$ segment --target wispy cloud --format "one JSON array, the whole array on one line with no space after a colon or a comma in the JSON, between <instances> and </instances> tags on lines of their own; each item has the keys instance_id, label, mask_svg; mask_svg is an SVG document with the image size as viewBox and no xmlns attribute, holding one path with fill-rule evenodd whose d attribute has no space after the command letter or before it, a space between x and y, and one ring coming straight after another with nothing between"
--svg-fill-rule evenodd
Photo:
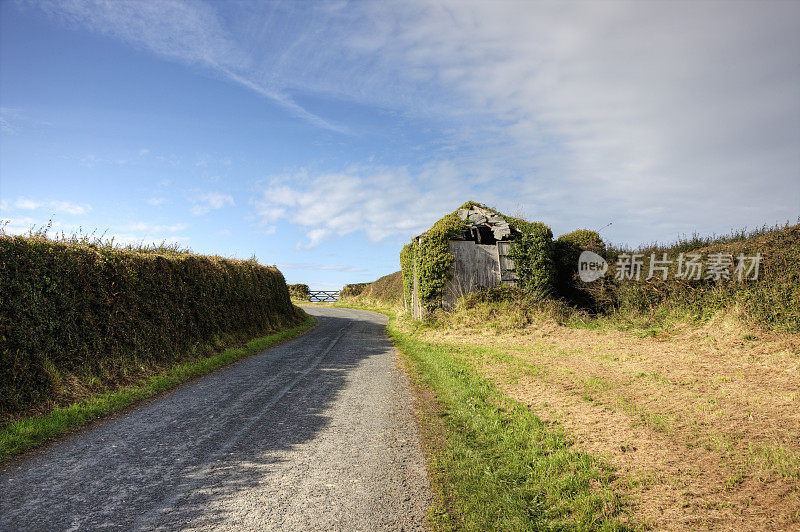
<instances>
[{"instance_id":1,"label":"wispy cloud","mask_svg":"<svg viewBox=\"0 0 800 532\"><path fill-rule=\"evenodd\" d=\"M280 105L300 118L320 127L334 131L345 132L346 128L333 124L310 112L295 102L291 96L277 87L268 85L268 77L256 68L254 57L248 53L246 43L237 42L225 26L213 5L181 0L148 1L132 0L117 0L113 2L98 0L75 0L55 1L36 2L41 9L73 26L80 26L118 39L128 44L148 51L168 60L203 67L219 76L234 82Z\"/></svg>"},{"instance_id":2,"label":"wispy cloud","mask_svg":"<svg viewBox=\"0 0 800 532\"><path fill-rule=\"evenodd\" d=\"M11 135L15 135L31 127L36 128L43 126L47 126L52 125L48 122L42 120L31 115L24 110L19 108L0 106L0 133Z\"/></svg>"},{"instance_id":3,"label":"wispy cloud","mask_svg":"<svg viewBox=\"0 0 800 532\"><path fill-rule=\"evenodd\" d=\"M14 215L0 217L0 225L5 233L9 235L27 235L31 230L38 232L46 229L49 235L60 235L87 234L80 225L72 223L65 223L58 220L46 219L43 217L38 217ZM92 234L99 236L100 232L94 231Z\"/></svg>"},{"instance_id":4,"label":"wispy cloud","mask_svg":"<svg viewBox=\"0 0 800 532\"><path fill-rule=\"evenodd\" d=\"M53 214L83 215L91 211L91 206L87 204L81 204L67 201L47 200L34 200L26 198L19 198L11 204L14 208L22 210L46 210Z\"/></svg>"},{"instance_id":5,"label":"wispy cloud","mask_svg":"<svg viewBox=\"0 0 800 532\"><path fill-rule=\"evenodd\" d=\"M103 239L109 240L113 239L115 246L123 246L130 245L134 246L143 245L158 245L163 243L170 244L179 244L185 246L190 242L190 237L183 235L175 235L171 234L159 235L143 235L138 233L116 232L106 232Z\"/></svg>"},{"instance_id":6,"label":"wispy cloud","mask_svg":"<svg viewBox=\"0 0 800 532\"><path fill-rule=\"evenodd\" d=\"M231 195L219 192L208 192L199 194L193 198L194 205L192 208L192 213L196 215L202 215L214 210L218 210L228 206L234 206L235 204L233 197Z\"/></svg>"},{"instance_id":7,"label":"wispy cloud","mask_svg":"<svg viewBox=\"0 0 800 532\"><path fill-rule=\"evenodd\" d=\"M7 235L20 235L27 234L30 229L34 228L37 224L37 220L30 217L24 216L5 217L0 218L0 227Z\"/></svg>"},{"instance_id":8,"label":"wispy cloud","mask_svg":"<svg viewBox=\"0 0 800 532\"><path fill-rule=\"evenodd\" d=\"M113 238L116 245L124 245L159 244L163 242L186 245L191 239L185 234L181 234L191 226L186 223L158 224L142 221L120 225L113 227L105 231L105 238L109 239Z\"/></svg>"},{"instance_id":9,"label":"wispy cloud","mask_svg":"<svg viewBox=\"0 0 800 532\"><path fill-rule=\"evenodd\" d=\"M10 122L4 115L0 114L0 132L6 134L12 134L16 133L16 129L12 126Z\"/></svg>"},{"instance_id":10,"label":"wispy cloud","mask_svg":"<svg viewBox=\"0 0 800 532\"><path fill-rule=\"evenodd\" d=\"M800 5L796 2L731 3L607 2L418 2L294 3L218 4L172 0L161 2L74 0L36 4L67 23L102 33L171 61L200 67L271 100L310 123L332 130L345 130L297 104L298 94L355 102L433 124L436 140L420 143L418 159L390 167L354 160L352 169L298 173L296 181L278 179L266 185L255 209L268 230L285 219L303 228L311 247L333 236L363 231L372 241L418 231L466 198L493 202L508 211L522 203L529 215L565 231L582 226L597 228L614 219L613 238L632 242L670 237L699 228L713 230L796 217L800 208L800 73L795 55L800 46ZM192 211L203 214L220 203L199 200Z\"/></svg>"}]
</instances>

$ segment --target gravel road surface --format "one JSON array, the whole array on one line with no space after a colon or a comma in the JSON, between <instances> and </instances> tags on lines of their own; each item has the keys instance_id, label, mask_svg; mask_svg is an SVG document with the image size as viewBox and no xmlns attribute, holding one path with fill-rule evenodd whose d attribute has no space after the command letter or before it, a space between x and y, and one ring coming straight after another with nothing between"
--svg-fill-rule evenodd
<instances>
[{"instance_id":1,"label":"gravel road surface","mask_svg":"<svg viewBox=\"0 0 800 532\"><path fill-rule=\"evenodd\" d=\"M319 318L319 326L305 335L197 380L121 416L74 435L43 450L0 466L0 530L186 530L193 529L236 530L409 530L422 529L431 494L411 408L411 398L405 378L396 365L396 354L385 334L386 317L371 312L310 306L305 310Z\"/></svg>"}]
</instances>

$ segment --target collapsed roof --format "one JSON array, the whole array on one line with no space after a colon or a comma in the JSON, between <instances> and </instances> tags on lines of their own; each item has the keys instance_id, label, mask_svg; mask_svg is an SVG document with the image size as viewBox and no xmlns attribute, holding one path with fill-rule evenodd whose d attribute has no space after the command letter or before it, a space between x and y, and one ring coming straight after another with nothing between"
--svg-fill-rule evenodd
<instances>
[{"instance_id":1,"label":"collapsed roof","mask_svg":"<svg viewBox=\"0 0 800 532\"><path fill-rule=\"evenodd\" d=\"M468 209L461 208L457 211L457 215L466 222L467 226L464 234L463 240L469 240L477 242L479 244L494 244L498 241L503 241L512 240L514 231L504 217L493 211L477 206L473 206Z\"/></svg>"}]
</instances>

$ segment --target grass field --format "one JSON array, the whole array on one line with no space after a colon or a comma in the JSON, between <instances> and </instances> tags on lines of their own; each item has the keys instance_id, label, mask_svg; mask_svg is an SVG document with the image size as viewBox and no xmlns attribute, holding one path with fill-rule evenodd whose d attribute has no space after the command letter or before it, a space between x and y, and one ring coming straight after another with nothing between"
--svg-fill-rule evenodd
<instances>
[{"instance_id":1,"label":"grass field","mask_svg":"<svg viewBox=\"0 0 800 532\"><path fill-rule=\"evenodd\" d=\"M540 419L561 428L576 439L576 448L604 459L617 470L620 479L611 486L628 500L634 520L657 529L686 529L793 530L800 526L800 338L796 334L745 328L739 321L722 317L699 326L693 322L682 327L676 322L658 329L600 321L589 327L567 327L543 315L538 322L511 325L512 311L490 313L485 305L441 316L438 321L416 326L414 336L421 342L460 353L505 396L527 406Z\"/></svg>"}]
</instances>

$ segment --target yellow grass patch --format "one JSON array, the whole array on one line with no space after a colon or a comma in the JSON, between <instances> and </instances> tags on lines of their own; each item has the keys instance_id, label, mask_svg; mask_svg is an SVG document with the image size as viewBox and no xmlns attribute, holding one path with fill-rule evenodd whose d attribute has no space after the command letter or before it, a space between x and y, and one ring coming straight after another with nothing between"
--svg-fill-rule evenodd
<instances>
[{"instance_id":1,"label":"yellow grass patch","mask_svg":"<svg viewBox=\"0 0 800 532\"><path fill-rule=\"evenodd\" d=\"M690 529L701 528L749 530L796 529L800 524L800 336L747 330L732 320L721 319L700 327L676 327L655 337L614 330L590 330L562 327L549 320L511 332L473 327L466 322L449 328L423 328L417 332L424 341L487 347L495 354L473 362L507 394L526 404L542 419L562 425L584 451L608 457L621 473L619 484L631 494L636 519L660 529Z\"/></svg>"}]
</instances>

